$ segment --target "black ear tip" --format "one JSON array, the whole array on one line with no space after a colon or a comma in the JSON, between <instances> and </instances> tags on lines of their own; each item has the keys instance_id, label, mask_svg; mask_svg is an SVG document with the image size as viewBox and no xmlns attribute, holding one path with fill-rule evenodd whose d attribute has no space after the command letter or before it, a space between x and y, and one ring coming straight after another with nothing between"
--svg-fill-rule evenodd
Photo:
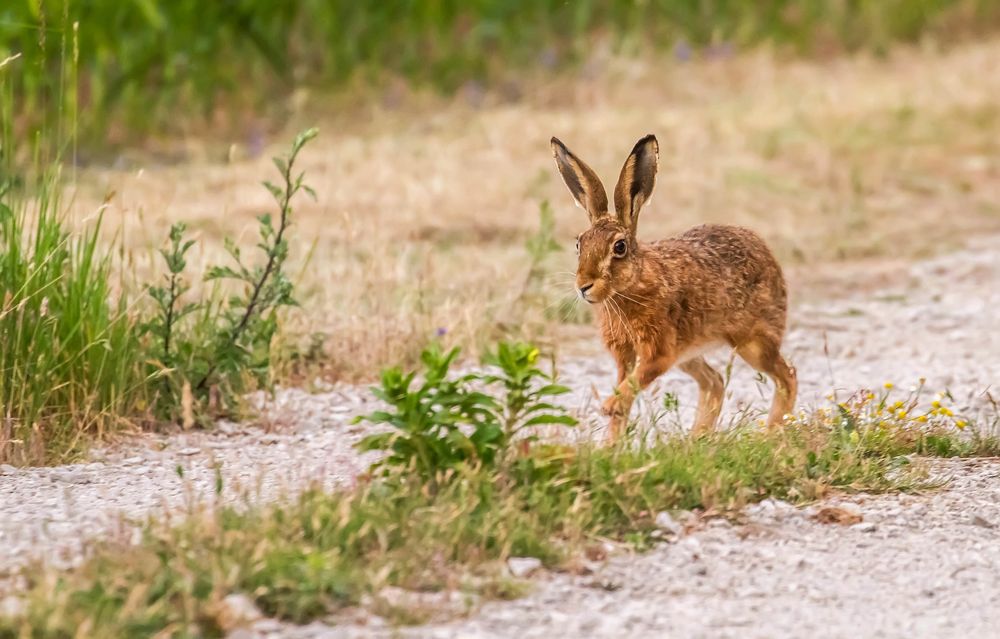
<instances>
[{"instance_id":1,"label":"black ear tip","mask_svg":"<svg viewBox=\"0 0 1000 639\"><path fill-rule=\"evenodd\" d=\"M573 156L572 154L563 142L556 137L552 137L550 141L550 146L553 155L557 160L561 161Z\"/></svg>"},{"instance_id":2,"label":"black ear tip","mask_svg":"<svg viewBox=\"0 0 1000 639\"><path fill-rule=\"evenodd\" d=\"M642 156L648 154L651 148L654 157L658 159L659 151L658 142L654 134L647 134L638 141L633 148L631 155L638 156Z\"/></svg>"},{"instance_id":3,"label":"black ear tip","mask_svg":"<svg viewBox=\"0 0 1000 639\"><path fill-rule=\"evenodd\" d=\"M648 134L643 137L636 143L635 148L637 150L651 143L655 149L658 149L658 142L656 136L653 134Z\"/></svg>"}]
</instances>

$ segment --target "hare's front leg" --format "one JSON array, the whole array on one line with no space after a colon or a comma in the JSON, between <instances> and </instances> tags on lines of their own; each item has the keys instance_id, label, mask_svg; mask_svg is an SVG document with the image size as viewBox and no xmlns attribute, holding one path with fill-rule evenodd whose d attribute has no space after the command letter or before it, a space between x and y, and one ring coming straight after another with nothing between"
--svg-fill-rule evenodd
<instances>
[{"instance_id":1,"label":"hare's front leg","mask_svg":"<svg viewBox=\"0 0 1000 639\"><path fill-rule=\"evenodd\" d=\"M613 397L609 401L614 400L613 407L609 412L611 419L609 428L611 441L616 441L624 433L630 411L636 395L647 387L657 378L668 370L674 364L676 357L666 354L658 354L652 357L641 360L635 369L634 374L628 376L620 382Z\"/></svg>"},{"instance_id":2,"label":"hare's front leg","mask_svg":"<svg viewBox=\"0 0 1000 639\"><path fill-rule=\"evenodd\" d=\"M616 388L621 386L632 372L635 366L636 358L634 349L629 345L613 345L611 351L616 360L617 372ZM617 393L613 393L603 404L602 409L603 414L610 416L614 415L618 408L618 402Z\"/></svg>"}]
</instances>

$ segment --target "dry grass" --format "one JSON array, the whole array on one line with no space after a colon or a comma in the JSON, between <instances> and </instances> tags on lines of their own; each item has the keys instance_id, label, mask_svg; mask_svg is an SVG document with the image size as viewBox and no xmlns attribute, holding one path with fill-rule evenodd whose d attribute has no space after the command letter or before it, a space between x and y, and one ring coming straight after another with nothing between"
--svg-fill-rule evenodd
<instances>
[{"instance_id":1,"label":"dry grass","mask_svg":"<svg viewBox=\"0 0 1000 639\"><path fill-rule=\"evenodd\" d=\"M544 325L542 308L526 309L517 302L527 271L523 240L537 227L539 202L549 198L555 207L558 237L568 248L585 223L555 173L548 151L548 137L557 134L607 178L613 180L628 149L640 135L654 131L661 141L662 171L652 206L645 212L640 235L651 239L705 221L745 224L763 232L789 269L798 298L812 296L803 283L820 281L829 264L865 259L910 258L957 246L963 235L1000 229L1000 39L948 51L900 50L884 61L862 56L822 62L787 61L765 52L691 63L623 60L599 55L577 77L524 79L531 89L514 102L487 93L478 109L461 97L451 104L411 94L403 107L370 109L320 117L322 137L303 157L303 165L320 196L318 203L300 202L292 254L300 258L302 311L288 317L291 335L327 334L325 363L332 375L364 375L383 363L406 360L442 328L455 343L480 344L502 333ZM270 172L265 152L257 159L224 163L198 162L166 167L147 164L143 171L85 170L76 202L83 216L114 191L107 220L125 222L125 241L143 273L147 247L158 246L171 222L184 219L209 242L203 259L216 258L223 232L246 235L254 228L253 215L267 208L268 194L255 183ZM562 253L554 270L569 272L574 266L571 251Z\"/></svg>"}]
</instances>

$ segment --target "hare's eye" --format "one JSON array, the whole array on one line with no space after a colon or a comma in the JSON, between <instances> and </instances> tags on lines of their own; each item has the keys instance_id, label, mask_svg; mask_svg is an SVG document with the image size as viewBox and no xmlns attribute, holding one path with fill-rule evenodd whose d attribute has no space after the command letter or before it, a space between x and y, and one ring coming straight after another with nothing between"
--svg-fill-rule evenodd
<instances>
[{"instance_id":1,"label":"hare's eye","mask_svg":"<svg viewBox=\"0 0 1000 639\"><path fill-rule=\"evenodd\" d=\"M614 243L613 248L614 255L618 257L622 257L626 254L627 246L625 240L619 240Z\"/></svg>"}]
</instances>

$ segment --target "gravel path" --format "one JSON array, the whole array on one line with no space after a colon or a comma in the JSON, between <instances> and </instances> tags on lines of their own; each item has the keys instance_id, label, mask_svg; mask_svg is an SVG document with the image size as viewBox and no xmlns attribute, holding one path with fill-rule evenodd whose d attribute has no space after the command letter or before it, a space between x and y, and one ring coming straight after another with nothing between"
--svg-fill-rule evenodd
<instances>
[{"instance_id":1,"label":"gravel path","mask_svg":"<svg viewBox=\"0 0 1000 639\"><path fill-rule=\"evenodd\" d=\"M545 576L534 594L518 602L488 605L465 621L405 631L415 637L587 636L684 637L847 636L971 636L995 633L995 601L1000 595L1000 552L995 525L1000 523L1000 462L938 462L933 470L954 478L946 491L932 495L867 498L857 505L874 532L822 525L780 504L752 512L745 527L711 523L681 540L639 557L617 556L592 577ZM134 534L133 520L155 512L172 512L196 500L214 498L217 472L223 478L222 500L271 499L315 481L329 486L347 483L368 463L351 449L361 430L348 424L351 417L371 407L365 389L339 387L315 396L287 389L266 407L264 420L274 431L223 424L218 432L142 438L132 445L97 452L91 462L48 469L0 468L0 583L15 583L18 568L34 555L65 564L78 560L84 540L97 536ZM827 302L800 303L793 311L786 351L800 372L800 405L820 405L831 391L846 392L891 381L904 388L925 377L930 390L951 389L958 410L990 421L996 414L985 392L1000 379L1000 255L997 238L985 238L964 251L914 265L893 287L866 292L864 274L858 274L858 287ZM569 403L586 416L593 414L595 388L604 394L611 386L614 371L609 359L594 343L560 361L561 380L575 388ZM765 410L771 391L738 361L734 366L724 415ZM667 388L678 396L682 407L679 419L686 424L695 399L695 384L681 374L669 373L640 408L651 416ZM370 636L374 627L294 628L272 626L274 636ZM723 368L729 356L719 353L713 360ZM595 432L584 426L581 437Z\"/></svg>"},{"instance_id":2,"label":"gravel path","mask_svg":"<svg viewBox=\"0 0 1000 639\"><path fill-rule=\"evenodd\" d=\"M310 485L334 486L351 482L372 460L360 455L352 448L362 431L349 423L353 416L369 410L370 397L353 388L313 395L297 390L282 391L266 408L261 419L274 432L222 422L216 432L196 432L167 436L143 436L131 444L93 453L91 462L50 468L17 469L0 465L0 586L34 557L41 556L58 565L68 565L77 560L87 539L104 534L133 535L136 523L148 515L181 510L186 506L216 498L218 478L222 479L221 499L230 502L276 498Z\"/></svg>"}]
</instances>

